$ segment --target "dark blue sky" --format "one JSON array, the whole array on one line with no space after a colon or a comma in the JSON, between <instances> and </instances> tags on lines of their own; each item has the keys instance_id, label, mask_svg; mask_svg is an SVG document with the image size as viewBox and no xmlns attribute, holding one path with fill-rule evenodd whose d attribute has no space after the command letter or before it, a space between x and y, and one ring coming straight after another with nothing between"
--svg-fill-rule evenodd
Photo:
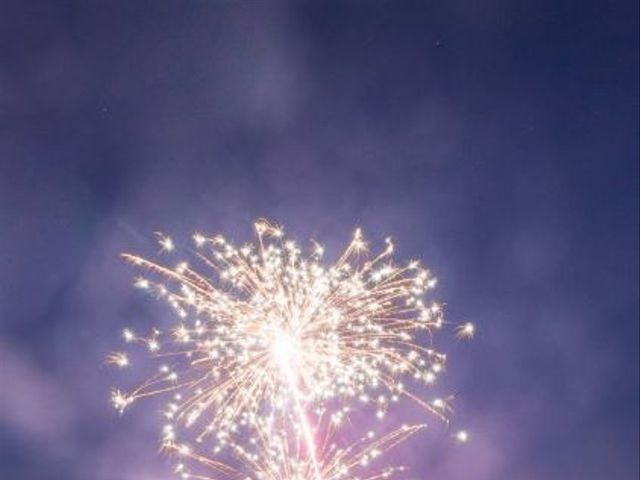
<instances>
[{"instance_id":1,"label":"dark blue sky","mask_svg":"<svg viewBox=\"0 0 640 480\"><path fill-rule=\"evenodd\" d=\"M261 216L274 219L300 240L312 235L336 249L358 224L378 243L389 233L396 238L400 258L421 257L440 277L438 293L452 322L472 320L479 326L477 341L464 346L442 339L451 356L445 387L458 394L456 421L470 428L474 440L463 449L451 447L437 430L406 445L402 455L418 478L436 480L634 480L638 472L638 2L539 1L333 2L134 1L3 1L0 23L0 477L13 480L159 480L173 477L156 453L156 413L153 406L121 420L108 406L108 392L116 378L101 365L104 354L116 345L122 325L165 317L169 311L131 290L131 271L116 258L123 249L153 254L153 231L162 230L182 241L196 230L227 233L239 240L250 239L250 221Z\"/></svg>"}]
</instances>

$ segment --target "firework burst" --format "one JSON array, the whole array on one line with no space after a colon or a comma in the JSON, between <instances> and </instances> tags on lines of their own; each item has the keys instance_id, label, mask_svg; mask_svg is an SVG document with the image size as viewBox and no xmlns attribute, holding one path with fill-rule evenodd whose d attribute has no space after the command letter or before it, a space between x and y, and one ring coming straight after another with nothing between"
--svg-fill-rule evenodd
<instances>
[{"instance_id":1,"label":"firework burst","mask_svg":"<svg viewBox=\"0 0 640 480\"><path fill-rule=\"evenodd\" d=\"M436 285L436 278L416 261L400 266L392 260L393 244L388 238L383 252L371 256L360 230L356 230L348 246L334 263L325 266L322 246L314 242L308 254L295 243L285 239L281 228L262 220L255 223L257 242L237 247L220 235L210 238L195 233L193 260L202 266L198 269L183 261L171 266L126 253L123 258L146 272L134 284L167 301L175 311L178 324L167 334L155 329L149 335L138 335L128 328L122 333L126 343L142 346L159 364L156 372L129 392L113 390L112 403L122 412L139 398L168 393L170 400L165 409L164 447L225 474L233 475L233 469L214 459L230 450L260 480L317 480L348 479L354 463L360 465L371 452L386 448L414 432L416 427L404 427L367 446L362 441L347 449L321 447L349 414L354 403L369 405L377 418L383 418L391 404L406 396L445 422L450 408L449 399L437 398L427 401L414 392L416 384L433 383L445 365L446 356L431 347L432 332L443 327L442 307L436 302L425 303L424 295ZM131 359L125 352L114 352L106 360L120 367L128 367ZM176 439L179 430L197 445L208 442L206 453L195 453L193 447ZM172 252L176 247L169 237L157 234L162 252ZM457 332L467 338L474 326L467 324ZM185 464L179 464L179 473L196 478L210 478L187 473ZM254 450L246 449L237 439L251 439ZM274 422L284 434L272 435ZM394 469L381 473L387 478Z\"/></svg>"}]
</instances>

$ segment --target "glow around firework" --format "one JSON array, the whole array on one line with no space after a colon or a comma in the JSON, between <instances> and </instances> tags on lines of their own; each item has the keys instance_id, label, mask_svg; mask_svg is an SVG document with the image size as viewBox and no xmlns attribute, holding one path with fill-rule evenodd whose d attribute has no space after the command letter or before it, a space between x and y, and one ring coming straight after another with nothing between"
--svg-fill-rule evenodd
<instances>
[{"instance_id":1,"label":"glow around firework","mask_svg":"<svg viewBox=\"0 0 640 480\"><path fill-rule=\"evenodd\" d=\"M112 402L121 412L138 399L165 393L169 398L164 414L163 446L180 457L176 470L185 478L241 478L267 480L329 480L354 478L354 469L364 467L370 459L418 430L420 426L403 426L377 439L373 432L350 446L341 448L331 440L357 404L382 420L391 405L405 396L445 422L450 408L447 398L424 399L415 392L415 385L433 383L444 367L446 356L431 347L432 332L444 326L441 306L437 302L425 303L424 295L437 284L434 276L415 261L401 267L392 261L393 245L388 238L384 251L371 257L360 230L356 230L350 244L332 265L323 264L323 248L315 242L307 255L293 242L285 239L281 228L262 220L255 223L257 242L237 247L221 236L209 238L195 233L193 259L203 267L197 270L184 260L171 267L127 253L122 257L149 274L136 280L136 285L166 300L176 312L177 324L167 335L156 329L144 336L128 329L123 332L125 342L142 347L158 364L157 371L130 392L112 391ZM123 368L130 365L128 352L114 352L107 361ZM175 248L171 238L158 234L162 251L170 254ZM358 479L388 478L395 469L390 468ZM470 337L475 329L469 323L458 328L458 336ZM187 466L187 460L195 460L205 471ZM466 432L459 432L457 438L467 440Z\"/></svg>"}]
</instances>

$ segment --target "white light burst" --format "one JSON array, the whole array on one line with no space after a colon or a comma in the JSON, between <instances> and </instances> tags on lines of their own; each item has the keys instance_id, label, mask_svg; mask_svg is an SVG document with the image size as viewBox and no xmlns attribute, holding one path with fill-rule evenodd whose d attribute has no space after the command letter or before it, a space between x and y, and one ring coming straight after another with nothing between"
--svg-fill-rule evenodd
<instances>
[{"instance_id":1,"label":"white light burst","mask_svg":"<svg viewBox=\"0 0 640 480\"><path fill-rule=\"evenodd\" d=\"M366 243L359 228L339 258L332 265L323 263L324 248L313 241L309 254L284 236L282 228L263 220L254 223L258 241L237 247L222 236L208 237L198 233L193 236L195 248L191 258L203 267L196 269L183 260L172 267L126 253L122 257L148 273L134 284L167 301L176 313L177 324L166 335L156 329L144 337L128 329L123 332L125 343L139 345L159 363L157 371L129 393L114 389L111 402L122 412L140 398L166 393L170 399L164 411L167 423L163 430L163 446L178 457L176 472L184 478L242 478L260 480L348 480L380 453L417 431L422 426L404 426L376 440L373 432L349 447L340 447L331 440L355 404L369 405L377 418L383 418L390 405L406 397L446 422L450 408L449 399L424 399L417 393L419 384L432 384L443 369L447 357L430 346L433 332L444 325L441 304L424 302L425 294L436 285L436 278L416 261L400 266L392 260L393 244L388 238L383 252L369 256ZM106 360L122 368L130 365L130 356L116 351ZM175 245L171 238L158 233L162 253L174 252ZM387 478L398 469L390 468L358 479ZM467 338L473 336L473 324L459 326L457 335ZM189 465L191 459L217 476L210 476ZM466 431L456 439L466 442Z\"/></svg>"}]
</instances>

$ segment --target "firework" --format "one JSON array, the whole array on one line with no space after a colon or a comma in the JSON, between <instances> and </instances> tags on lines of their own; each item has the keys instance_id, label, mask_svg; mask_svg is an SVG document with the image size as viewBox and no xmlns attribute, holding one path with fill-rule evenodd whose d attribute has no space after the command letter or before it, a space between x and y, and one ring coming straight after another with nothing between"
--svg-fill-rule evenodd
<instances>
[{"instance_id":1,"label":"firework","mask_svg":"<svg viewBox=\"0 0 640 480\"><path fill-rule=\"evenodd\" d=\"M315 436L315 453L313 457L308 455L306 442L303 433L289 427L298 423L295 418L271 415L263 417L244 417L239 422L241 435L229 436L219 439L213 453L201 443L179 439L175 425L167 425L164 430L163 448L174 454L177 459L175 471L184 477L205 480L217 480L224 478L271 480L307 480L319 478L323 480L375 480L389 477L394 473L405 469L401 466L377 466L376 461L381 454L396 446L415 433L422 429L425 425L405 425L381 436L371 429L364 436L342 447L336 437L336 427L329 422L320 421L316 427L323 432Z\"/></svg>"},{"instance_id":2,"label":"firework","mask_svg":"<svg viewBox=\"0 0 640 480\"><path fill-rule=\"evenodd\" d=\"M392 260L393 244L389 238L382 253L370 256L362 233L357 229L347 247L333 264L324 265L322 246L314 242L307 254L294 242L285 239L281 228L262 220L255 223L257 242L236 246L220 235L210 238L195 233L192 256L199 269L182 260L173 266L126 253L122 257L147 273L136 279L135 285L167 301L176 313L177 323L168 333L155 329L149 335L138 335L129 328L122 333L126 343L143 347L158 363L158 370L138 386L127 392L113 390L112 402L121 412L140 398L168 393L170 400L165 409L165 447L210 466L226 470L214 458L224 450L242 451L236 438L275 437L267 434L267 418L283 427L288 452L293 436L301 442L294 455L283 455L296 463L297 475L284 460L275 461L273 441L260 443L259 453L243 456L244 464L251 464L259 479L272 480L349 478L347 455L368 450L360 446L331 455L318 446L318 437L328 438L320 420L326 418L332 430L339 426L355 403L369 405L377 418L383 419L390 405L406 397L446 422L450 406L449 398L424 399L415 392L417 384L433 383L445 366L446 356L431 347L432 333L443 326L442 306L436 302L425 303L424 295L436 285L436 278L416 261L400 266ZM176 432L181 428L195 444L210 443L207 453L195 455L186 443L176 449ZM111 354L107 361L121 367L130 366L130 357L122 351ZM162 253L174 252L175 245L171 238L158 233ZM473 333L472 324L459 326L458 335L469 338ZM394 442L414 427L390 435ZM268 473L288 471L287 475Z\"/></svg>"}]
</instances>

